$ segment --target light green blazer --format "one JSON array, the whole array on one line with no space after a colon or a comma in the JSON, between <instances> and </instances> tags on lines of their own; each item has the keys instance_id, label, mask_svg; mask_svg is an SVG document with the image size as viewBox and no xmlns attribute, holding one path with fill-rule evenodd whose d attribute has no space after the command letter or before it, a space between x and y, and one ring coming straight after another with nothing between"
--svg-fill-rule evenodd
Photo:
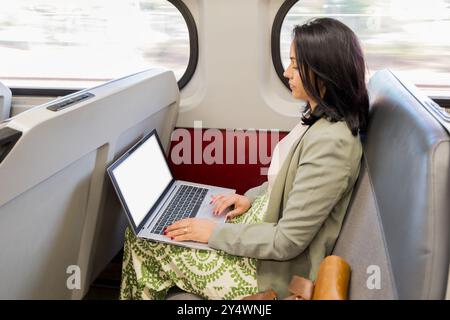
<instances>
[{"instance_id":1,"label":"light green blazer","mask_svg":"<svg viewBox=\"0 0 450 320\"><path fill-rule=\"evenodd\" d=\"M208 243L210 247L222 250L233 255L257 258L257 276L258 288L261 292L271 287L278 292L279 297L285 297L288 293L287 287L293 275L298 275L314 280L320 263L324 257L330 254L338 237L351 196L353 188L359 173L362 154L362 146L359 138L352 135L345 122L331 122L325 119L320 119L307 130L293 145L275 180L270 196L264 222L257 224L232 224L224 223L217 226L210 237ZM252 200L267 190L267 182L249 190L244 194Z\"/></svg>"}]
</instances>

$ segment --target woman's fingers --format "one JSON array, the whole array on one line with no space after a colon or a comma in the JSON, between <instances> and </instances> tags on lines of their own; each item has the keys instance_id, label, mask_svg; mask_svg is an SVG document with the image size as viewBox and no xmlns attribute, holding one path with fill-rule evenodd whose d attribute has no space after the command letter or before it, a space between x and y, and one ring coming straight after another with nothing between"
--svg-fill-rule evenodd
<instances>
[{"instance_id":1,"label":"woman's fingers","mask_svg":"<svg viewBox=\"0 0 450 320\"><path fill-rule=\"evenodd\" d=\"M213 212L214 215L218 215L219 213L219 208L223 206L224 204L229 203L230 199L230 197L229 196L225 196L220 199L217 200L214 205Z\"/></svg>"},{"instance_id":2,"label":"woman's fingers","mask_svg":"<svg viewBox=\"0 0 450 320\"><path fill-rule=\"evenodd\" d=\"M166 227L164 231L166 232L170 232L175 230L184 228L188 227L191 218L187 218L185 219L179 220L170 225Z\"/></svg>"},{"instance_id":3,"label":"woman's fingers","mask_svg":"<svg viewBox=\"0 0 450 320\"><path fill-rule=\"evenodd\" d=\"M227 213L226 218L226 220L230 220L237 216L243 214L242 209L238 208L237 208L233 210L231 210L231 211Z\"/></svg>"},{"instance_id":4,"label":"woman's fingers","mask_svg":"<svg viewBox=\"0 0 450 320\"><path fill-rule=\"evenodd\" d=\"M187 234L181 227L180 229L176 229L171 231L166 231L165 230L164 235L171 238L172 240L175 237L182 235Z\"/></svg>"},{"instance_id":5,"label":"woman's fingers","mask_svg":"<svg viewBox=\"0 0 450 320\"><path fill-rule=\"evenodd\" d=\"M203 243L207 243L209 238L215 227L216 223L209 219L189 218L178 221L165 229L164 231L164 235L175 241L185 241L189 240Z\"/></svg>"},{"instance_id":6,"label":"woman's fingers","mask_svg":"<svg viewBox=\"0 0 450 320\"><path fill-rule=\"evenodd\" d=\"M182 235L176 236L172 238L171 239L171 240L178 241L186 241L193 240L192 236L189 234L185 234L187 235Z\"/></svg>"},{"instance_id":7,"label":"woman's fingers","mask_svg":"<svg viewBox=\"0 0 450 320\"><path fill-rule=\"evenodd\" d=\"M234 198L237 195L233 193L229 194L216 194L211 196L211 199L210 204L215 203L218 201L222 201L228 199L230 197Z\"/></svg>"},{"instance_id":8,"label":"woman's fingers","mask_svg":"<svg viewBox=\"0 0 450 320\"><path fill-rule=\"evenodd\" d=\"M176 240L181 238L182 236L183 240L192 230L190 230L191 228L190 224L192 218L187 218L175 222L164 229L164 235L168 237L172 240L183 241L181 240Z\"/></svg>"},{"instance_id":9,"label":"woman's fingers","mask_svg":"<svg viewBox=\"0 0 450 320\"><path fill-rule=\"evenodd\" d=\"M213 213L214 215L218 215L219 213L218 209L225 203L229 203L231 201L233 202L230 204L234 203L234 199L233 195L226 195L221 198L216 200L214 204Z\"/></svg>"},{"instance_id":10,"label":"woman's fingers","mask_svg":"<svg viewBox=\"0 0 450 320\"><path fill-rule=\"evenodd\" d=\"M220 215L226 208L234 204L235 203L235 199L230 197L230 198L225 199L222 203L221 201L220 205L217 207L218 208L214 210L214 214Z\"/></svg>"},{"instance_id":11,"label":"woman's fingers","mask_svg":"<svg viewBox=\"0 0 450 320\"><path fill-rule=\"evenodd\" d=\"M211 198L210 204L215 203L218 199L222 199L225 195L221 194L216 194L218 195L212 195Z\"/></svg>"}]
</instances>

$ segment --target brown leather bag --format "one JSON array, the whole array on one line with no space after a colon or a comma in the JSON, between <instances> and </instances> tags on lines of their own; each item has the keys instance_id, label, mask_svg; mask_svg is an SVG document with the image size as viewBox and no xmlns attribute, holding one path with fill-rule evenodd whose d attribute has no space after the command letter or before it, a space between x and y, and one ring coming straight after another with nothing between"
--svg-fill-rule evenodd
<instances>
[{"instance_id":1,"label":"brown leather bag","mask_svg":"<svg viewBox=\"0 0 450 320\"><path fill-rule=\"evenodd\" d=\"M338 256L328 256L321 263L317 276L314 289L313 300L346 300L348 296L348 290L351 270L349 265L345 260Z\"/></svg>"},{"instance_id":2,"label":"brown leather bag","mask_svg":"<svg viewBox=\"0 0 450 320\"><path fill-rule=\"evenodd\" d=\"M293 276L293 277L289 285L288 290L292 294L283 299L285 300L311 300L313 295L314 289L314 282L308 279L301 277L297 276Z\"/></svg>"},{"instance_id":3,"label":"brown leather bag","mask_svg":"<svg viewBox=\"0 0 450 320\"><path fill-rule=\"evenodd\" d=\"M339 256L328 256L321 262L315 283L308 279L297 276L293 276L288 288L290 295L283 300L347 300L347 295L351 269L347 262ZM277 299L277 294L272 288L263 292L259 293L243 298L243 300L273 300Z\"/></svg>"}]
</instances>

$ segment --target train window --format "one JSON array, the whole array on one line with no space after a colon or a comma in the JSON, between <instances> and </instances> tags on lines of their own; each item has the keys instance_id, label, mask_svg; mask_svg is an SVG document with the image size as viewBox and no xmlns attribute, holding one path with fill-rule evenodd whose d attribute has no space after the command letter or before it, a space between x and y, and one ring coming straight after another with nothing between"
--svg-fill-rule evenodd
<instances>
[{"instance_id":1,"label":"train window","mask_svg":"<svg viewBox=\"0 0 450 320\"><path fill-rule=\"evenodd\" d=\"M447 33L450 28L450 0L419 1L397 0L381 0L377 1L363 0L350 1L336 0L315 1L311 0L293 1L287 0L278 13L272 32L272 45L272 54L278 75L282 78L282 71L289 63L289 48L292 38L292 30L295 24L301 24L315 17L330 17L335 18L343 22L355 31L359 38L365 53L369 75L380 69L389 68L427 92L430 96L450 96L450 38Z\"/></svg>"},{"instance_id":2,"label":"train window","mask_svg":"<svg viewBox=\"0 0 450 320\"><path fill-rule=\"evenodd\" d=\"M182 88L193 74L197 61L197 32L193 18L181 0L132 0L122 1L100 0L21 0L19 1L4 1L0 15L0 80L10 87L31 88L83 88L98 84L108 80L160 65L173 70Z\"/></svg>"}]
</instances>

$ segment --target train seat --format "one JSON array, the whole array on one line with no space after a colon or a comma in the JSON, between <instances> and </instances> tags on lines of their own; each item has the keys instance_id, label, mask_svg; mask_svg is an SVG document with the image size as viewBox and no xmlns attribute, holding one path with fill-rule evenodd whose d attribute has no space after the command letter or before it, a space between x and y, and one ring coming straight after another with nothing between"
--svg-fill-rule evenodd
<instances>
[{"instance_id":1,"label":"train seat","mask_svg":"<svg viewBox=\"0 0 450 320\"><path fill-rule=\"evenodd\" d=\"M354 190L351 203L338 240L332 253L346 258L352 269L352 273L349 291L349 299L444 299L446 295L450 248L449 234L450 218L450 139L447 131L401 84L389 70L381 70L372 77L369 84L370 106L370 123L364 143L364 154L360 176ZM199 297L180 292L172 289L167 299L199 299Z\"/></svg>"},{"instance_id":2,"label":"train seat","mask_svg":"<svg viewBox=\"0 0 450 320\"><path fill-rule=\"evenodd\" d=\"M333 253L344 257L353 268L349 293L351 299L442 299L446 298L450 248L449 234L450 210L450 142L449 133L424 107L406 87L389 70L381 70L370 79L369 88L371 105L370 114L370 123L364 147L363 168L341 233Z\"/></svg>"},{"instance_id":3,"label":"train seat","mask_svg":"<svg viewBox=\"0 0 450 320\"><path fill-rule=\"evenodd\" d=\"M122 208L105 173L106 167L137 141L150 131L156 129L167 151L178 113L179 99L178 84L172 71L155 68L106 83L97 87L81 91L23 112L0 124L0 270L0 299L81 299L86 293L91 283L123 246L125 228L127 224ZM80 281L70 281L70 275L78 275Z\"/></svg>"}]
</instances>

